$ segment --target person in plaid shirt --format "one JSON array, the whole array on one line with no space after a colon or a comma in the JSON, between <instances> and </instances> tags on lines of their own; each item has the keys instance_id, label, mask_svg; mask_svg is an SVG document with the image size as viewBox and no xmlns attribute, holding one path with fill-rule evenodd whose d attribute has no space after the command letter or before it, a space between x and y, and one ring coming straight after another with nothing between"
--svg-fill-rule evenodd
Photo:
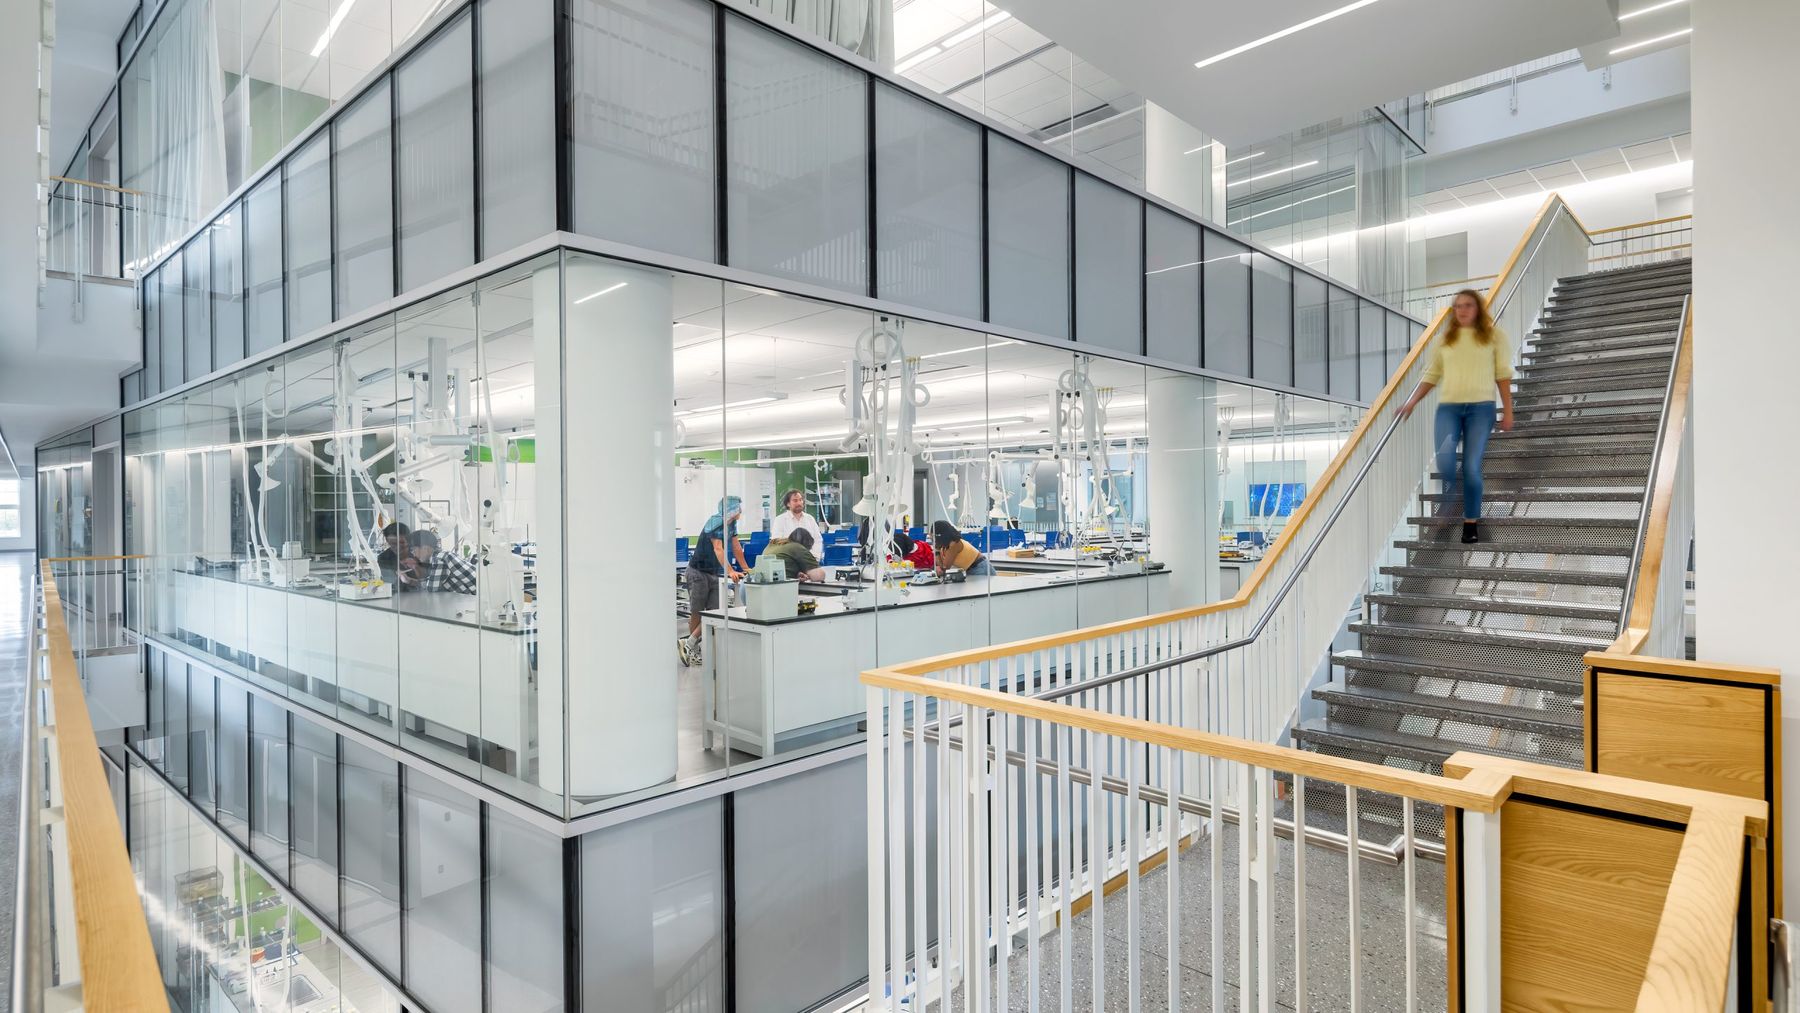
<instances>
[{"instance_id":1,"label":"person in plaid shirt","mask_svg":"<svg viewBox=\"0 0 1800 1013\"><path fill-rule=\"evenodd\" d=\"M427 528L412 531L408 540L408 560L400 575L402 585L417 590L444 591L472 595L477 593L477 578L475 566L457 554L444 550L437 535Z\"/></svg>"}]
</instances>

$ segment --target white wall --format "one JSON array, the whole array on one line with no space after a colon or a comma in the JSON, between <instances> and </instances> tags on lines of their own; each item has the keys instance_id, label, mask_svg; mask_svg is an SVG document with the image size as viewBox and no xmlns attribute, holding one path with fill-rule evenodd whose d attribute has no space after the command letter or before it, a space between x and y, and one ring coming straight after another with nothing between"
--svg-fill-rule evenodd
<instances>
[{"instance_id":1,"label":"white wall","mask_svg":"<svg viewBox=\"0 0 1800 1013\"><path fill-rule=\"evenodd\" d=\"M29 455L21 455L15 448L20 484L20 510L21 536L17 538L0 538L0 551L34 550L36 546L36 507L35 468Z\"/></svg>"},{"instance_id":2,"label":"white wall","mask_svg":"<svg viewBox=\"0 0 1800 1013\"><path fill-rule=\"evenodd\" d=\"M1794 467L1793 377L1800 372L1800 347L1782 303L1800 276L1800 251L1792 237L1800 206L1792 168L1800 159L1800 137L1791 127L1791 111L1800 101L1800 67L1791 51L1800 34L1800 5L1788 0L1711 0L1693 5L1694 162L1704 167L1696 179L1694 400L1698 655L1703 660L1779 667L1784 673L1782 730L1787 739L1783 773L1788 813L1800 802L1800 643L1792 624L1800 606L1800 540L1783 530L1784 506L1800 499L1800 468ZM1783 849L1788 869L1800 860L1799 835L1789 832ZM1790 912L1800 900L1800 876L1787 877L1785 905ZM1746 488L1773 511L1743 509Z\"/></svg>"}]
</instances>

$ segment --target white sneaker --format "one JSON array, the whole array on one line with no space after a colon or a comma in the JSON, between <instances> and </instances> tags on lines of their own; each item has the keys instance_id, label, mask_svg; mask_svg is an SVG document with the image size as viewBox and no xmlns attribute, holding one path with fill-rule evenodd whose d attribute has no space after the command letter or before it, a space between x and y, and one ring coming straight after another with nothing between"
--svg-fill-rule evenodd
<instances>
[{"instance_id":1,"label":"white sneaker","mask_svg":"<svg viewBox=\"0 0 1800 1013\"><path fill-rule=\"evenodd\" d=\"M678 638L677 647L679 660L684 667L692 667L697 663L691 651L689 638Z\"/></svg>"}]
</instances>

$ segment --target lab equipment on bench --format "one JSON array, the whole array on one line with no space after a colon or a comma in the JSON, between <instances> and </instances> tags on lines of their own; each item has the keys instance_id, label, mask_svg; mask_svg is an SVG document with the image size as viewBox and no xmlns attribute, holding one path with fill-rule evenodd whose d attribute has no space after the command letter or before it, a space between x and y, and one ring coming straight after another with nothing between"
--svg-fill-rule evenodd
<instances>
[{"instance_id":1,"label":"lab equipment on bench","mask_svg":"<svg viewBox=\"0 0 1800 1013\"><path fill-rule=\"evenodd\" d=\"M797 614L799 601L799 581L787 577L785 562L778 556L764 555L746 576L742 584L742 591L747 618L759 621L790 617Z\"/></svg>"}]
</instances>

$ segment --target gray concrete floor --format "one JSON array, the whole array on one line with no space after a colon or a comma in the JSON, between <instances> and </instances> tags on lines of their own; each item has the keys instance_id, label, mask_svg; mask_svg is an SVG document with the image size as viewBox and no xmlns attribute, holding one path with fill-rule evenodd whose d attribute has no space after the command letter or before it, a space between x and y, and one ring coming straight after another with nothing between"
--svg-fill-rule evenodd
<instances>
[{"instance_id":1,"label":"gray concrete floor","mask_svg":"<svg viewBox=\"0 0 1800 1013\"><path fill-rule=\"evenodd\" d=\"M23 750L24 714L34 620L30 601L36 554L25 552L0 552L0 986L0 1012L10 1006L18 861L17 846L21 801L18 794Z\"/></svg>"}]
</instances>

